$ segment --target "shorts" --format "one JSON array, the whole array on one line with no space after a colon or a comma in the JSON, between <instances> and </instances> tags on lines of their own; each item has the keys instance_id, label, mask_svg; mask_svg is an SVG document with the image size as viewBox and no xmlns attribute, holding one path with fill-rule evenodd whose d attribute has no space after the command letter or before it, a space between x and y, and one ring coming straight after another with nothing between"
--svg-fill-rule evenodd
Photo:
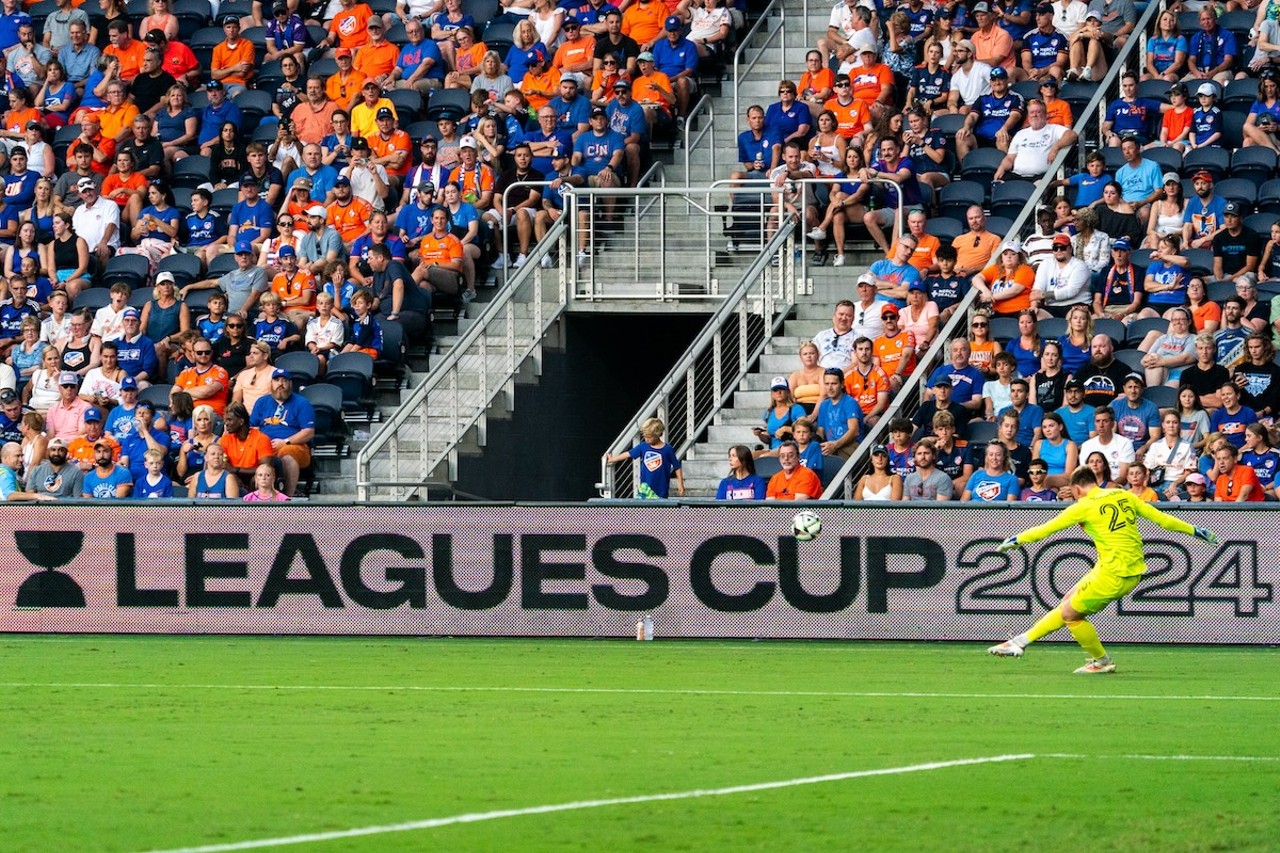
<instances>
[{"instance_id":1,"label":"shorts","mask_svg":"<svg viewBox=\"0 0 1280 853\"><path fill-rule=\"evenodd\" d=\"M277 457L288 457L294 459L297 463L300 469L305 470L311 465L311 452L308 446L295 444L293 445L284 445L276 450Z\"/></svg>"},{"instance_id":2,"label":"shorts","mask_svg":"<svg viewBox=\"0 0 1280 853\"><path fill-rule=\"evenodd\" d=\"M1095 566L1077 584L1068 597L1069 604L1076 612L1085 615L1095 614L1106 608L1110 603L1123 597L1133 590L1141 579L1141 575L1122 577L1100 572Z\"/></svg>"}]
</instances>

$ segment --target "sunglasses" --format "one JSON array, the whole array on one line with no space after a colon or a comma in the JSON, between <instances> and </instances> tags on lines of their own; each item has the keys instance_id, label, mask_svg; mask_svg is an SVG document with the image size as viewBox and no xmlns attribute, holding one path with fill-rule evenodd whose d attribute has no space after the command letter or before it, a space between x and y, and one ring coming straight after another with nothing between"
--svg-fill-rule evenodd
<instances>
[{"instance_id":1,"label":"sunglasses","mask_svg":"<svg viewBox=\"0 0 1280 853\"><path fill-rule=\"evenodd\" d=\"M971 328L985 328L990 325L986 322L975 322L971 324Z\"/></svg>"},{"instance_id":2,"label":"sunglasses","mask_svg":"<svg viewBox=\"0 0 1280 853\"><path fill-rule=\"evenodd\" d=\"M850 88L850 83L846 81L842 81L834 83L834 88Z\"/></svg>"},{"instance_id":3,"label":"sunglasses","mask_svg":"<svg viewBox=\"0 0 1280 853\"><path fill-rule=\"evenodd\" d=\"M242 329L246 326L242 323L228 323L225 328L232 329Z\"/></svg>"}]
</instances>

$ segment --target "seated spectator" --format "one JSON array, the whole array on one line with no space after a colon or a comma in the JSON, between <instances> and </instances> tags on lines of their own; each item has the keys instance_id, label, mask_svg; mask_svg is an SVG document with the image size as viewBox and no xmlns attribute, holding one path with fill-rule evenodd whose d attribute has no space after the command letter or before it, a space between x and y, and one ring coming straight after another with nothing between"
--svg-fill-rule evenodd
<instances>
[{"instance_id":1,"label":"seated spectator","mask_svg":"<svg viewBox=\"0 0 1280 853\"><path fill-rule=\"evenodd\" d=\"M1219 88L1212 82L1203 82L1196 89L1196 97L1198 106L1193 112L1192 125L1187 148L1191 150L1207 147L1221 148L1223 144L1223 115L1221 109L1215 105Z\"/></svg>"},{"instance_id":2,"label":"seated spectator","mask_svg":"<svg viewBox=\"0 0 1280 853\"><path fill-rule=\"evenodd\" d=\"M979 302L990 307L996 313L1002 315L1015 315L1031 307L1032 290L1038 275L1023 259L1021 246L1015 239L1002 245L997 260L971 277L971 285L979 291ZM1070 238L1060 234L1054 240L1055 249L1064 245L1069 248ZM964 241L967 235L961 235L956 241Z\"/></svg>"},{"instance_id":3,"label":"seated spectator","mask_svg":"<svg viewBox=\"0 0 1280 853\"><path fill-rule=\"evenodd\" d=\"M1009 72L999 65L990 72L991 93L981 96L966 117L965 123L956 135L957 156L962 162L969 152L979 147L993 146L1002 151L1007 151L1014 135L1021 126L1025 112L1025 98L1009 88L1010 80Z\"/></svg>"},{"instance_id":4,"label":"seated spectator","mask_svg":"<svg viewBox=\"0 0 1280 853\"><path fill-rule=\"evenodd\" d=\"M798 84L798 99L808 105L812 113L821 109L828 100L835 95L834 86L835 80L833 72L824 62L822 54L817 50L809 50L806 54L806 65Z\"/></svg>"},{"instance_id":5,"label":"seated spectator","mask_svg":"<svg viewBox=\"0 0 1280 853\"><path fill-rule=\"evenodd\" d=\"M765 113L765 132L781 146L788 142L806 143L811 129L811 114L807 106L796 99L797 91L795 82L784 80L779 83L778 92L779 100L768 107ZM636 98L643 104L644 100L637 91ZM641 69L643 74L644 65Z\"/></svg>"},{"instance_id":6,"label":"seated spectator","mask_svg":"<svg viewBox=\"0 0 1280 853\"><path fill-rule=\"evenodd\" d=\"M1274 418L1280 410L1280 366L1275 363L1275 347L1266 333L1252 333L1245 341L1246 358L1235 367L1232 378L1241 392L1242 401L1256 412L1260 418Z\"/></svg>"},{"instance_id":7,"label":"seated spectator","mask_svg":"<svg viewBox=\"0 0 1280 853\"><path fill-rule=\"evenodd\" d=\"M1035 274L1035 282L1029 297L1029 307L1037 311L1041 319L1049 317L1065 317L1074 305L1090 305L1092 297L1090 285L1090 271L1083 261L1073 256L1071 240L1063 235L1053 240L1053 258L1042 263Z\"/></svg>"},{"instance_id":8,"label":"seated spectator","mask_svg":"<svg viewBox=\"0 0 1280 853\"><path fill-rule=\"evenodd\" d=\"M802 365L787 377L787 383L795 399L807 414L811 414L823 396L822 387L824 368L819 362L820 353L817 345L812 341L807 341L801 344L798 354Z\"/></svg>"},{"instance_id":9,"label":"seated spectator","mask_svg":"<svg viewBox=\"0 0 1280 853\"><path fill-rule=\"evenodd\" d=\"M903 478L890 469L888 449L883 445L875 445L871 451L871 470L859 479L854 492L854 499L868 501L899 501L903 499Z\"/></svg>"},{"instance_id":10,"label":"seated spectator","mask_svg":"<svg viewBox=\"0 0 1280 853\"><path fill-rule=\"evenodd\" d=\"M927 276L924 281L927 301L935 305L938 312L938 325L944 325L957 308L962 298L967 292L967 277L956 274L956 267L958 254L954 245L939 246L934 255L939 269L938 273ZM907 295L910 308L910 288Z\"/></svg>"},{"instance_id":11,"label":"seated spectator","mask_svg":"<svg viewBox=\"0 0 1280 853\"><path fill-rule=\"evenodd\" d=\"M1137 17L1136 6L1131 2L1115 4L1096 2L1090 5L1083 24L1070 38L1070 67L1067 79L1089 81L1102 80L1116 54L1123 46L1136 23Z\"/></svg>"},{"instance_id":12,"label":"seated spectator","mask_svg":"<svg viewBox=\"0 0 1280 853\"><path fill-rule=\"evenodd\" d=\"M1231 443L1224 442L1215 450L1213 458L1216 464L1216 478L1214 488L1214 502L1265 502L1265 491L1254 470L1245 465L1239 464L1239 448Z\"/></svg>"},{"instance_id":13,"label":"seated spectator","mask_svg":"<svg viewBox=\"0 0 1280 853\"><path fill-rule=\"evenodd\" d=\"M1268 427L1261 423L1253 423L1246 428L1245 447L1240 456L1240 464L1252 469L1257 477L1262 488L1266 500L1277 500L1277 476L1280 472L1280 454L1273 448Z\"/></svg>"},{"instance_id":14,"label":"seated spectator","mask_svg":"<svg viewBox=\"0 0 1280 853\"><path fill-rule=\"evenodd\" d=\"M925 438L915 445L913 455L915 468L903 478L903 498L908 501L937 500L952 500L955 494L954 485L950 477L936 465L938 452L934 440L930 438Z\"/></svg>"},{"instance_id":15,"label":"seated spectator","mask_svg":"<svg viewBox=\"0 0 1280 853\"><path fill-rule=\"evenodd\" d=\"M910 110L922 113L927 119L933 115L948 113L948 101L951 89L951 75L946 60L946 54L950 47L950 42L931 41L924 46L924 63L913 69L907 89L905 102Z\"/></svg>"},{"instance_id":16,"label":"seated spectator","mask_svg":"<svg viewBox=\"0 0 1280 853\"><path fill-rule=\"evenodd\" d=\"M1149 446L1141 461L1148 472L1148 483L1167 498L1177 493L1190 474L1196 472L1196 451L1192 441L1185 440L1181 433L1181 422L1179 414L1173 410L1166 410L1161 416L1161 433L1159 438Z\"/></svg>"},{"instance_id":17,"label":"seated spectator","mask_svg":"<svg viewBox=\"0 0 1280 853\"><path fill-rule=\"evenodd\" d=\"M1158 138L1145 146L1146 148L1161 147L1169 147L1183 154L1189 149L1192 130L1194 125L1194 111L1188 104L1189 95L1185 84L1175 83L1167 93L1172 106L1162 114L1161 127Z\"/></svg>"},{"instance_id":18,"label":"seated spectator","mask_svg":"<svg viewBox=\"0 0 1280 853\"><path fill-rule=\"evenodd\" d=\"M1246 341L1252 330L1244 325L1245 300L1238 296L1229 297L1223 304L1222 324L1214 336L1217 349L1217 362L1230 369L1236 368L1245 358Z\"/></svg>"},{"instance_id":19,"label":"seated spectator","mask_svg":"<svg viewBox=\"0 0 1280 853\"><path fill-rule=\"evenodd\" d=\"M271 396L260 398L250 415L250 425L259 429L267 436L280 463L286 494L294 495L301 472L312 464L310 446L315 433L315 414L310 402L304 397L293 392L292 380L288 372L277 368L273 373Z\"/></svg>"},{"instance_id":20,"label":"seated spectator","mask_svg":"<svg viewBox=\"0 0 1280 853\"><path fill-rule=\"evenodd\" d=\"M991 357L989 370L983 372L989 377L984 383L982 391L984 418L989 421L995 421L999 413L1009 408L1012 402L1012 393L1016 370L1016 361L1013 356L1000 350ZM986 317L980 315L974 319L973 326L985 329L989 324ZM998 344L991 342L993 346L998 348Z\"/></svg>"},{"instance_id":21,"label":"seated spectator","mask_svg":"<svg viewBox=\"0 0 1280 853\"><path fill-rule=\"evenodd\" d=\"M811 470L800 465L799 452L795 442L783 442L777 451L781 470L770 479L766 489L766 498L770 500L807 500L820 498L823 490L819 476Z\"/></svg>"},{"instance_id":22,"label":"seated spectator","mask_svg":"<svg viewBox=\"0 0 1280 853\"><path fill-rule=\"evenodd\" d=\"M1027 126L1017 132L1009 146L1008 153L996 170L993 181L1000 182L1008 178L1036 181L1046 174L1060 151L1076 143L1076 134L1069 128L1046 123L1047 115L1045 105L1036 99L1027 104Z\"/></svg>"},{"instance_id":23,"label":"seated spectator","mask_svg":"<svg viewBox=\"0 0 1280 853\"><path fill-rule=\"evenodd\" d=\"M1219 395L1223 406L1211 413L1210 426L1213 431L1219 433L1237 450L1244 448L1247 425L1258 421L1258 415L1254 410L1241 402L1240 390L1232 379L1219 387Z\"/></svg>"},{"instance_id":24,"label":"seated spectator","mask_svg":"<svg viewBox=\"0 0 1280 853\"><path fill-rule=\"evenodd\" d=\"M987 446L984 453L984 467L973 472L966 483L961 496L961 500L987 503L1001 501L1019 501L1021 487L1011 468L1008 449L998 441L992 441Z\"/></svg>"},{"instance_id":25,"label":"seated spectator","mask_svg":"<svg viewBox=\"0 0 1280 853\"><path fill-rule=\"evenodd\" d=\"M969 113L975 108L982 96L990 94L992 90L990 81L992 69L987 63L976 61L973 44L968 38L961 38L953 42L951 61L949 67L952 73L952 85L947 104L947 113Z\"/></svg>"},{"instance_id":26,"label":"seated spectator","mask_svg":"<svg viewBox=\"0 0 1280 853\"><path fill-rule=\"evenodd\" d=\"M981 205L973 205L967 209L965 217L970 230L953 239L951 246L957 252L955 275L968 279L987 269L1001 244L1001 238L988 230L986 226L986 217ZM1017 243L1007 243L1006 246Z\"/></svg>"},{"instance_id":27,"label":"seated spectator","mask_svg":"<svg viewBox=\"0 0 1280 853\"><path fill-rule=\"evenodd\" d=\"M962 338L955 338L950 345L950 362L937 367L930 375L928 382L929 389L926 393L926 399L932 399L939 380L946 376L950 381L951 397L954 402L975 413L982 410L982 392L986 379L985 375L969 362L970 350L969 340Z\"/></svg>"},{"instance_id":28,"label":"seated spectator","mask_svg":"<svg viewBox=\"0 0 1280 853\"><path fill-rule=\"evenodd\" d=\"M863 222L873 239L885 254L889 254L889 242L886 238L883 229L895 222L898 209L921 204L921 196L915 173L914 163L908 157L903 157L900 144L895 137L885 137L878 142L878 156L864 171L863 180L877 182L871 187L878 200L878 209L864 213ZM892 182L895 187L885 187L884 181Z\"/></svg>"},{"instance_id":29,"label":"seated spectator","mask_svg":"<svg viewBox=\"0 0 1280 853\"><path fill-rule=\"evenodd\" d=\"M1243 224L1244 208L1238 201L1227 201L1223 208L1224 227L1218 230L1213 237L1212 246L1214 256L1213 273L1215 280L1237 279L1248 276L1251 282L1255 280L1261 248L1258 234Z\"/></svg>"},{"instance_id":30,"label":"seated spectator","mask_svg":"<svg viewBox=\"0 0 1280 853\"><path fill-rule=\"evenodd\" d=\"M1090 238L1099 240L1099 249L1109 249L1110 244L1108 240L1125 238L1131 246L1140 244L1145 235L1146 228L1137 208L1122 197L1123 189L1118 181L1110 181L1104 186L1102 199L1093 206L1077 212L1077 223L1091 211L1097 217L1077 234L1076 243L1082 243L1081 235L1086 231L1090 231ZM1089 259L1089 252L1082 253L1082 259L1095 271ZM1103 234L1104 238L1093 238L1091 233L1096 230ZM1108 252L1098 252L1102 260L1110 256ZM1127 147L1134 148L1137 144L1132 142Z\"/></svg>"},{"instance_id":31,"label":"seated spectator","mask_svg":"<svg viewBox=\"0 0 1280 853\"><path fill-rule=\"evenodd\" d=\"M1146 47L1146 64L1142 80L1161 79L1171 83L1177 83L1187 71L1188 43L1187 38L1181 34L1177 19L1177 13L1170 8L1159 13L1155 34L1148 39Z\"/></svg>"},{"instance_id":32,"label":"seated spectator","mask_svg":"<svg viewBox=\"0 0 1280 853\"><path fill-rule=\"evenodd\" d=\"M743 445L734 445L728 450L729 473L718 485L716 500L762 500L766 497L767 481L755 473L755 462L749 447Z\"/></svg>"},{"instance_id":33,"label":"seated spectator","mask_svg":"<svg viewBox=\"0 0 1280 853\"><path fill-rule=\"evenodd\" d=\"M839 368L826 368L823 379L824 399L820 402L814 414L817 436L821 443L821 449L824 456L838 456L844 460L851 456L862 430L863 412L856 399L845 392L845 375Z\"/></svg>"},{"instance_id":34,"label":"seated spectator","mask_svg":"<svg viewBox=\"0 0 1280 853\"><path fill-rule=\"evenodd\" d=\"M771 403L762 417L765 426L752 428L756 439L770 449L776 450L784 441L793 440L792 427L795 421L806 416L807 412L795 399L785 378L778 376L771 381L770 390Z\"/></svg>"},{"instance_id":35,"label":"seated spectator","mask_svg":"<svg viewBox=\"0 0 1280 853\"><path fill-rule=\"evenodd\" d=\"M1224 85L1231 80L1239 52L1234 34L1218 24L1216 10L1207 6L1199 11L1200 30L1190 37L1188 55L1188 80L1214 80Z\"/></svg>"},{"instance_id":36,"label":"seated spectator","mask_svg":"<svg viewBox=\"0 0 1280 853\"><path fill-rule=\"evenodd\" d=\"M806 206L806 224L813 225L806 234L819 244L819 254L825 257L821 251L821 242L826 240L829 228L836 252L832 266L845 266L846 260L844 252L848 222L861 222L865 214L864 202L871 196L871 185L862 181L859 177L865 172L861 151L855 146L849 146L844 151L844 167L839 176L844 180L833 181L825 213L819 222L816 205Z\"/></svg>"},{"instance_id":37,"label":"seated spectator","mask_svg":"<svg viewBox=\"0 0 1280 853\"><path fill-rule=\"evenodd\" d=\"M856 401L861 410L861 422L868 427L873 426L888 408L891 385L886 371L876 365L873 355L873 342L865 337L859 337L854 344L854 362L845 373L844 386L846 393ZM896 307L887 303L882 310L882 317L897 313Z\"/></svg>"},{"instance_id":38,"label":"seated spectator","mask_svg":"<svg viewBox=\"0 0 1280 853\"><path fill-rule=\"evenodd\" d=\"M1068 484L1070 475L1077 468L1079 456L1079 447L1067 434L1066 425L1061 415L1053 411L1043 414L1040 427L1041 436L1029 445L1033 457L1028 475L1033 475L1035 469L1039 467L1044 469L1045 477L1044 486L1059 488Z\"/></svg>"},{"instance_id":39,"label":"seated spectator","mask_svg":"<svg viewBox=\"0 0 1280 853\"><path fill-rule=\"evenodd\" d=\"M1020 56L1022 69L1027 78L1039 82L1050 80L1061 81L1066 73L1069 54L1069 44L1067 38L1054 27L1054 7L1049 3L1039 3L1034 9L1036 27L1024 36Z\"/></svg>"}]
</instances>

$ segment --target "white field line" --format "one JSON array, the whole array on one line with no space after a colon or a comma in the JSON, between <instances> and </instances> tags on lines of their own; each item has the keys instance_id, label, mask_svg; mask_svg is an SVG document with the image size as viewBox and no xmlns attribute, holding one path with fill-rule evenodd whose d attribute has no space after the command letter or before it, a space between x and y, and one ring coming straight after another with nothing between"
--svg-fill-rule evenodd
<instances>
[{"instance_id":1,"label":"white field line","mask_svg":"<svg viewBox=\"0 0 1280 853\"><path fill-rule=\"evenodd\" d=\"M505 818L653 802L714 797L879 776L895 775L973 765L1026 760L1037 757L1032 754L1010 754L832 774L718 788L571 802L467 814L378 826L361 827L343 830L156 851L151 853L212 853L273 847L436 828L449 825L480 822Z\"/></svg>"},{"instance_id":2,"label":"white field line","mask_svg":"<svg viewBox=\"0 0 1280 853\"><path fill-rule=\"evenodd\" d=\"M576 688L501 686L344 685L187 684L87 682L0 682L0 689L11 690L46 689L130 690L316 691L462 693L479 692L546 694L610 694L643 695L866 698L982 699L993 700L1023 699L1028 700L1059 699L1103 701L1201 701L1224 702L1280 702L1280 696L1215 695L1205 694L1164 695L1128 694L1095 695L1039 693L915 692L861 691L793 691L638 688Z\"/></svg>"}]
</instances>

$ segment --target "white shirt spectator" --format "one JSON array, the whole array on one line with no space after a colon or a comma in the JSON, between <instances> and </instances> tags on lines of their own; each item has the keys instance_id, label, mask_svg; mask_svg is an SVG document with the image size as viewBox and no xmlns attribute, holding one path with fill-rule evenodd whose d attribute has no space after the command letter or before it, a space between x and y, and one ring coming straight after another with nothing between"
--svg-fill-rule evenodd
<instances>
[{"instance_id":1,"label":"white shirt spectator","mask_svg":"<svg viewBox=\"0 0 1280 853\"><path fill-rule=\"evenodd\" d=\"M864 336L873 341L884 334L884 329L882 313L885 307L893 303L877 298L868 306L864 306L859 302L855 302L854 312L853 333L853 338Z\"/></svg>"},{"instance_id":2,"label":"white shirt spectator","mask_svg":"<svg viewBox=\"0 0 1280 853\"><path fill-rule=\"evenodd\" d=\"M1064 264L1059 264L1056 260L1046 261L1040 265L1036 272L1036 278L1033 290L1044 293L1044 306L1049 307L1060 307L1078 303L1087 304L1091 298L1090 281L1090 272L1087 266L1079 259L1072 257Z\"/></svg>"},{"instance_id":3,"label":"white shirt spectator","mask_svg":"<svg viewBox=\"0 0 1280 853\"><path fill-rule=\"evenodd\" d=\"M103 341L113 341L121 339L124 335L123 324L123 313L130 307L126 304L122 309L117 311L109 304L98 309L91 326L91 334L98 337Z\"/></svg>"},{"instance_id":4,"label":"white shirt spectator","mask_svg":"<svg viewBox=\"0 0 1280 853\"><path fill-rule=\"evenodd\" d=\"M1053 3L1053 18L1054 26L1063 36L1069 40L1084 22L1088 11L1088 6L1080 0L1069 0L1065 4L1059 1Z\"/></svg>"},{"instance_id":5,"label":"white shirt spectator","mask_svg":"<svg viewBox=\"0 0 1280 853\"><path fill-rule=\"evenodd\" d=\"M1019 176L1038 179L1048 171L1050 164L1048 157L1049 150L1067 133L1069 129L1057 124L1047 124L1039 130L1035 130L1028 126L1017 132L1010 144L1008 153L1015 155L1013 170Z\"/></svg>"},{"instance_id":6,"label":"white shirt spectator","mask_svg":"<svg viewBox=\"0 0 1280 853\"><path fill-rule=\"evenodd\" d=\"M1104 445L1097 436L1085 441L1080 447L1079 456L1080 460L1087 460L1090 454L1094 452L1101 452L1107 460L1110 467L1113 481L1122 481L1129 465L1134 462L1135 456L1132 441L1118 434L1113 434L1110 442Z\"/></svg>"},{"instance_id":7,"label":"white shirt spectator","mask_svg":"<svg viewBox=\"0 0 1280 853\"><path fill-rule=\"evenodd\" d=\"M335 317L331 315L326 321L317 316L310 319L307 324L304 342L308 344L315 343L322 351L329 347L339 349L343 346L345 339L345 325Z\"/></svg>"},{"instance_id":8,"label":"white shirt spectator","mask_svg":"<svg viewBox=\"0 0 1280 853\"><path fill-rule=\"evenodd\" d=\"M975 105L980 97L991 92L990 79L991 66L984 62L974 60L972 68L967 71L961 67L954 71L951 84L953 89L959 92L962 105Z\"/></svg>"},{"instance_id":9,"label":"white shirt spectator","mask_svg":"<svg viewBox=\"0 0 1280 853\"><path fill-rule=\"evenodd\" d=\"M847 371L853 360L854 342L858 335L852 330L841 335L833 328L828 328L814 336L813 341L819 352L819 364L824 368L834 367Z\"/></svg>"},{"instance_id":10,"label":"white shirt spectator","mask_svg":"<svg viewBox=\"0 0 1280 853\"><path fill-rule=\"evenodd\" d=\"M84 238L91 253L101 241L109 225L116 225L116 231L108 243L113 248L119 248L120 243L119 230L120 220L119 207L115 202L99 196L92 206L83 203L74 209L72 224L76 235Z\"/></svg>"}]
</instances>

